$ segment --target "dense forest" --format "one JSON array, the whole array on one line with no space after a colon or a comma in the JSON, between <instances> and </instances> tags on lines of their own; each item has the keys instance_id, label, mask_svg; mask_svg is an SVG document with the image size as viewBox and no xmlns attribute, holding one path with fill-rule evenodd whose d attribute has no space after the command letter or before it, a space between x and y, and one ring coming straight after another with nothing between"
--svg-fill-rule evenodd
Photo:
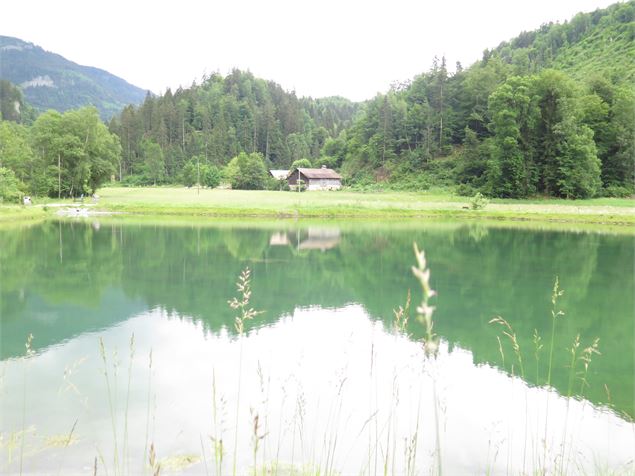
<instances>
[{"instance_id":1,"label":"dense forest","mask_svg":"<svg viewBox=\"0 0 635 476\"><path fill-rule=\"evenodd\" d=\"M127 186L201 182L212 187L223 179L242 187L230 178L236 164L244 164L255 177L245 188L267 187L266 168L286 169L299 159L314 166L326 165L340 170L348 185L362 190L385 189L423 190L436 185L468 196L481 191L489 196L518 198L538 195L571 198L632 195L634 191L635 151L635 20L635 0L587 13L580 13L567 23L548 24L484 51L482 59L466 69L457 63L451 72L444 58L435 58L430 70L361 104L337 97L319 99L301 98L272 82L256 78L249 72L234 70L229 75L211 74L193 85L156 96L148 94L140 106L129 105L105 127L90 108L61 114L48 111L35 119L16 87L3 83L0 92L12 101L3 100L0 133L0 180L12 184L14 194L4 193L5 200L15 198L20 192L64 196L89 192L112 178Z\"/></svg>"},{"instance_id":2,"label":"dense forest","mask_svg":"<svg viewBox=\"0 0 635 476\"><path fill-rule=\"evenodd\" d=\"M459 191L470 194L477 189L493 196L520 197L538 194L566 197L587 197L599 194L626 195L633 192L635 98L632 81L635 76L635 1L586 14L578 14L568 23L545 25L535 32L524 33L492 50L485 50L482 60L464 71L459 64L451 75L443 58L435 61L430 71L369 101L354 126L338 139L340 154L336 157L345 175L367 184L382 180L416 188L439 184L458 184Z\"/></svg>"},{"instance_id":3,"label":"dense forest","mask_svg":"<svg viewBox=\"0 0 635 476\"><path fill-rule=\"evenodd\" d=\"M329 146L330 139L350 127L358 106L343 98L300 99L292 92L286 92L278 84L255 78L251 73L235 70L225 77L215 74L205 78L200 85L194 84L188 89L168 90L160 97L148 96L140 107L127 106L119 117L111 121L110 130L119 136L122 147L122 156L119 179L143 184L148 181L147 172L148 148L160 148L160 181L177 182L184 167L191 161L222 167L241 152L261 154L267 166L282 169L301 159L318 160L323 149Z\"/></svg>"}]
</instances>

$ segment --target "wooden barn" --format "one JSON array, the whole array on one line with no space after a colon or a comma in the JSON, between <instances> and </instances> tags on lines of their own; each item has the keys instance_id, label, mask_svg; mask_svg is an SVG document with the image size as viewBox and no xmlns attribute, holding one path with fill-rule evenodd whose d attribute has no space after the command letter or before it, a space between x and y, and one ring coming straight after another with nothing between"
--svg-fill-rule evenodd
<instances>
[{"instance_id":1,"label":"wooden barn","mask_svg":"<svg viewBox=\"0 0 635 476\"><path fill-rule=\"evenodd\" d=\"M341 188L341 176L333 170L326 167L327 166L321 166L323 167L318 169L306 168L301 168L293 169L289 174L287 179L290 187L294 187L297 185L298 179L302 180L306 186L307 190L337 190Z\"/></svg>"}]
</instances>

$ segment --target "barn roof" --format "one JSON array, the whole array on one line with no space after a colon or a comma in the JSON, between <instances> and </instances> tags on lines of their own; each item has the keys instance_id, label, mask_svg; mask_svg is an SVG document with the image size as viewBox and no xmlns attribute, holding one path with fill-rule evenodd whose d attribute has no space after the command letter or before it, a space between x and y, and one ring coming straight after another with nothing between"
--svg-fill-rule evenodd
<instances>
[{"instance_id":1,"label":"barn roof","mask_svg":"<svg viewBox=\"0 0 635 476\"><path fill-rule=\"evenodd\" d=\"M300 168L296 169L307 178L312 179L341 179L341 176L331 169L323 167L324 168L313 169L315 168Z\"/></svg>"},{"instance_id":2,"label":"barn roof","mask_svg":"<svg viewBox=\"0 0 635 476\"><path fill-rule=\"evenodd\" d=\"M289 170L288 170L273 169L269 171L271 175L275 178L279 180L285 179L288 175L289 174Z\"/></svg>"}]
</instances>

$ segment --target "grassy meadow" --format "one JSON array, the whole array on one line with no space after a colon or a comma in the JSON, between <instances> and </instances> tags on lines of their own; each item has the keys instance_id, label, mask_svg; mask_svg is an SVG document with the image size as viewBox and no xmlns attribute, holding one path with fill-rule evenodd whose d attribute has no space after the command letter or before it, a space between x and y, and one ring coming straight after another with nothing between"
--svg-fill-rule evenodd
<instances>
[{"instance_id":1,"label":"grassy meadow","mask_svg":"<svg viewBox=\"0 0 635 476\"><path fill-rule=\"evenodd\" d=\"M432 216L485 217L507 219L550 220L575 221L583 222L635 223L635 199L604 198L585 200L538 199L530 200L492 200L481 210L470 210L471 198L457 196L444 191L418 193L408 192L382 192L366 193L351 191L325 192L317 191L300 193L269 191L250 191L174 187L170 188L105 188L100 191L99 207L113 211L148 214L191 215L303 217L421 217Z\"/></svg>"},{"instance_id":2,"label":"grassy meadow","mask_svg":"<svg viewBox=\"0 0 635 476\"><path fill-rule=\"evenodd\" d=\"M443 190L420 192L363 192L344 190L335 192L313 191L302 192L254 191L176 187L138 187L134 188L110 187L99 190L99 201L86 200L83 205L94 210L139 215L282 218L378 218L384 219L417 218L445 218L584 223L627 225L635 224L635 200L627 198L599 198L583 200L545 199L536 198L523 200L491 199L482 209L474 210L471 205L472 198L455 195ZM64 206L79 206L78 201L46 199L37 199L34 205L29 207L6 205L0 206L0 222L35 219L49 216Z\"/></svg>"}]
</instances>

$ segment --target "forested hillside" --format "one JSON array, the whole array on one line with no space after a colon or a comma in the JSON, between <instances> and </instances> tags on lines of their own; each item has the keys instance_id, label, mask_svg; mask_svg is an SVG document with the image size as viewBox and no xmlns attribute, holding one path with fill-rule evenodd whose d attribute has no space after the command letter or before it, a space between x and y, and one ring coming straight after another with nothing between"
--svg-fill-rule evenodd
<instances>
[{"instance_id":1,"label":"forested hillside","mask_svg":"<svg viewBox=\"0 0 635 476\"><path fill-rule=\"evenodd\" d=\"M61 112L90 105L95 106L103 119L108 119L117 114L128 104L138 104L144 99L146 91L130 84L124 80L101 69L76 64L57 54L49 52L36 45L12 37L0 36L0 78L20 86L28 103L41 112L52 108Z\"/></svg>"},{"instance_id":2,"label":"forested hillside","mask_svg":"<svg viewBox=\"0 0 635 476\"><path fill-rule=\"evenodd\" d=\"M625 4L616 4L604 10L599 10L589 13L579 13L568 22L561 24L547 23L536 31L524 32L509 42L503 42L493 52L505 61L517 67L517 73L537 72L545 68L554 68L565 72L576 79L582 79L600 72L613 82L630 81L635 80L635 27L633 23L632 1ZM485 51L486 58L492 53Z\"/></svg>"},{"instance_id":3,"label":"forested hillside","mask_svg":"<svg viewBox=\"0 0 635 476\"><path fill-rule=\"evenodd\" d=\"M576 15L570 23L545 25L537 31L525 33L493 50L485 50L482 60L465 70L458 64L454 74L449 73L444 59L436 60L431 70L369 102L353 127L338 139L340 144L337 161L341 162L344 174L367 186L381 180L389 186L423 188L433 184L459 184L459 190L469 195L478 189L494 196L519 197L540 194L567 197L587 197L599 194L628 194L633 192L635 100L632 79L635 75L634 18L635 2L631 1L590 13Z\"/></svg>"},{"instance_id":4,"label":"forested hillside","mask_svg":"<svg viewBox=\"0 0 635 476\"><path fill-rule=\"evenodd\" d=\"M160 155L153 156L163 164L159 181L166 182L179 181L182 168L193 160L210 165L223 166L241 152L260 153L268 166L275 168L288 168L293 161L301 159L318 159L322 150L329 147L333 138L350 126L358 105L342 98L298 99L294 93L285 91L276 83L256 78L250 73L236 70L224 77L216 73L204 79L200 85L195 84L186 89L168 90L160 97L148 96L140 107L128 106L109 126L120 138L123 152L120 178L132 175L142 181L151 159L151 151L160 150Z\"/></svg>"}]
</instances>

